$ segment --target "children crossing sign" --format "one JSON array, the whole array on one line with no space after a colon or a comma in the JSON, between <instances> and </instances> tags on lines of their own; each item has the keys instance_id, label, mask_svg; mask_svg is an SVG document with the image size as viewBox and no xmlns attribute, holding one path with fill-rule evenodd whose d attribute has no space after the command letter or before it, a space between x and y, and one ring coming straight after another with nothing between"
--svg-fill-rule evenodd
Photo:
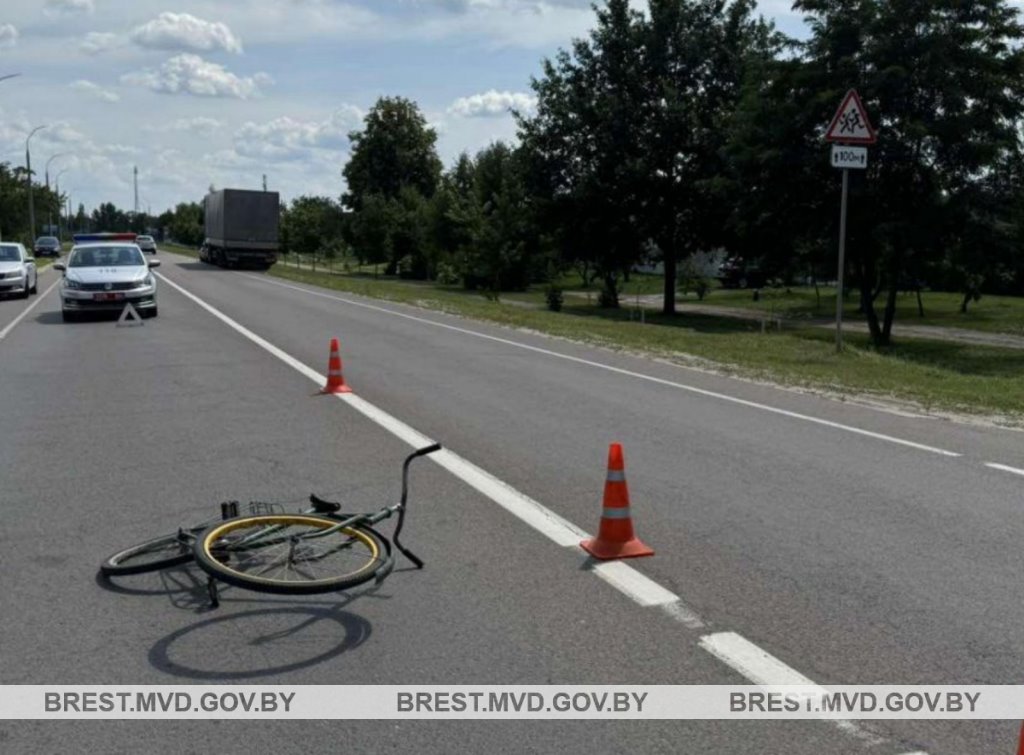
<instances>
[{"instance_id":1,"label":"children crossing sign","mask_svg":"<svg viewBox=\"0 0 1024 755\"><path fill-rule=\"evenodd\" d=\"M842 169L842 184L837 275L836 318L836 351L842 352L842 328L846 229L849 174L849 169L864 170L867 166L867 150L865 146L876 143L876 136L860 98L854 89L849 89L828 127L825 136L826 141L833 142L831 160L834 167Z\"/></svg>"},{"instance_id":2,"label":"children crossing sign","mask_svg":"<svg viewBox=\"0 0 1024 755\"><path fill-rule=\"evenodd\" d=\"M836 112L829 126L825 136L826 141L850 144L874 144L877 140L875 132L871 125L864 107L856 91L851 89L846 94L839 108Z\"/></svg>"}]
</instances>

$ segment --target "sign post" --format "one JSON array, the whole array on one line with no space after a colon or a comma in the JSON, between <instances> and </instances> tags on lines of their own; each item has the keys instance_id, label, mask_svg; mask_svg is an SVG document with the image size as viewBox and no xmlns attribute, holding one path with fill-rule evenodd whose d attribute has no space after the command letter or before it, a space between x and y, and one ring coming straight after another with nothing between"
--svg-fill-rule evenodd
<instances>
[{"instance_id":1,"label":"sign post","mask_svg":"<svg viewBox=\"0 0 1024 755\"><path fill-rule=\"evenodd\" d=\"M841 352L843 347L842 330L846 227L848 190L848 174L850 169L867 169L867 149L863 146L849 146L874 144L877 138L856 90L850 89L832 119L825 136L826 141L832 142L831 162L833 167L842 169L842 181L836 304L836 351Z\"/></svg>"}]
</instances>

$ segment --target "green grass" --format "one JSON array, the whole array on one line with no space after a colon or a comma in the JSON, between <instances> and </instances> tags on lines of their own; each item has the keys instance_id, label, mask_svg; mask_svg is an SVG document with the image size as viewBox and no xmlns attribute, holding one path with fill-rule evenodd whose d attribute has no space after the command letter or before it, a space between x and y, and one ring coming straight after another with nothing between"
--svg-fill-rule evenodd
<instances>
[{"instance_id":1,"label":"green grass","mask_svg":"<svg viewBox=\"0 0 1024 755\"><path fill-rule=\"evenodd\" d=\"M954 293L926 291L921 294L925 317L919 316L916 294L910 293L898 294L894 332L898 333L899 327L920 325L958 328L1024 336L1024 297L985 296L978 302L971 302L966 314L960 313L961 295ZM833 319L835 312L835 288L820 287L820 305L812 287L794 287L790 289L762 289L760 301L754 302L752 290L716 289L705 298L703 304L710 306L731 307L768 312L773 307L776 316L788 319ZM853 292L844 304L844 320L863 321L864 317L857 313L857 297ZM686 303L699 304L695 295L689 295L678 300ZM875 307L881 317L883 303L879 301Z\"/></svg>"},{"instance_id":2,"label":"green grass","mask_svg":"<svg viewBox=\"0 0 1024 755\"><path fill-rule=\"evenodd\" d=\"M681 314L671 318L648 311L644 325L626 309L602 310L580 298L567 297L563 311L557 314L544 308L542 291L503 295L501 301L491 301L476 293L452 287L359 274L333 274L277 265L269 272L276 277L354 294L401 302L512 327L525 328L596 345L656 355L686 364L704 364L731 374L850 395L857 394L915 402L927 408L999 415L1014 423L1024 423L1024 350L922 340L905 340L890 348L874 349L865 335L847 334L844 354L835 354L832 332L817 327L799 326L762 334L758 322L700 314ZM749 292L716 291L723 299L749 297ZM196 256L195 251L165 244L167 250ZM803 292L795 292L794 300L798 305Z\"/></svg>"}]
</instances>

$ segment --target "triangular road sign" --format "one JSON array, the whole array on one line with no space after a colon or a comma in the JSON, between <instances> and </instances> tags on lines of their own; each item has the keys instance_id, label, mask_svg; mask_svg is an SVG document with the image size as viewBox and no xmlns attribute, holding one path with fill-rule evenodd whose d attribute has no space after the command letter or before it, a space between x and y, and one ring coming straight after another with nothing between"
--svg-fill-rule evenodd
<instances>
[{"instance_id":1,"label":"triangular road sign","mask_svg":"<svg viewBox=\"0 0 1024 755\"><path fill-rule=\"evenodd\" d=\"M847 93L831 122L825 136L825 141L853 144L874 144L877 139L876 134L870 123L865 109L856 91L851 89Z\"/></svg>"},{"instance_id":2,"label":"triangular road sign","mask_svg":"<svg viewBox=\"0 0 1024 755\"><path fill-rule=\"evenodd\" d=\"M133 306L130 302L127 302L117 323L117 327L140 326L145 325L137 310Z\"/></svg>"}]
</instances>

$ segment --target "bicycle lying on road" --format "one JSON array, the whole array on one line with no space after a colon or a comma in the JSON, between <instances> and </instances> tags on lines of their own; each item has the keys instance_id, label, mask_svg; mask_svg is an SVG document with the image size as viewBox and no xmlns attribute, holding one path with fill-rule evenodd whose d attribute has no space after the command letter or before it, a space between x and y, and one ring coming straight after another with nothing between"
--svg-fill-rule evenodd
<instances>
[{"instance_id":1,"label":"bicycle lying on road","mask_svg":"<svg viewBox=\"0 0 1024 755\"><path fill-rule=\"evenodd\" d=\"M105 577L139 574L179 566L193 560L209 575L208 588L212 606L218 606L217 581L258 592L303 595L345 590L373 580L379 585L396 566L390 542L419 569L425 564L398 541L407 508L409 467L413 460L442 449L439 443L413 451L403 462L401 501L372 513L342 514L340 504L310 495L311 509L297 514L278 513L271 504L252 502L250 515L238 516L238 501L222 503L220 518L127 548L108 557L99 568ZM396 513L398 520L390 540L373 527Z\"/></svg>"}]
</instances>

